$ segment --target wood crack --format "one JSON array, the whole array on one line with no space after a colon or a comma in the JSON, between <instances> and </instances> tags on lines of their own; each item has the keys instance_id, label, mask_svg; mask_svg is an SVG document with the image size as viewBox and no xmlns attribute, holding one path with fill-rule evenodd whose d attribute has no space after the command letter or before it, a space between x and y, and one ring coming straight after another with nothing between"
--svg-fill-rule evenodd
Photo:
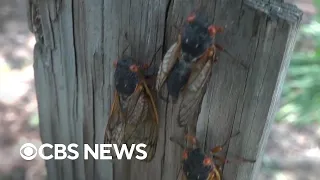
<instances>
[{"instance_id":1,"label":"wood crack","mask_svg":"<svg viewBox=\"0 0 320 180\"><path fill-rule=\"evenodd\" d=\"M168 19L169 14L169 10L172 5L174 2L174 0L168 0L168 2L165 11L164 29L163 39L162 42L163 46L162 50L162 54L163 56L166 52L166 36ZM167 125L168 111L168 103L166 103L165 104L164 127L164 140L163 144L166 145L167 141L167 136L166 138L167 133L166 129ZM166 148L164 145L163 150L163 154L161 160L161 179L163 179L164 175L165 158L166 156ZM168 98L167 98L167 102L168 102ZM168 95L166 96L168 97Z\"/></svg>"}]
</instances>

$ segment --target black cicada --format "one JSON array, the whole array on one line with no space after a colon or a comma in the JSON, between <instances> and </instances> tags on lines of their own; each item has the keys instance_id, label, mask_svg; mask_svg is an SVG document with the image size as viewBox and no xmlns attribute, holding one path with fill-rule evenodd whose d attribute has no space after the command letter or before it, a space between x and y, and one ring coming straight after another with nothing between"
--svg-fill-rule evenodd
<instances>
[{"instance_id":1,"label":"black cicada","mask_svg":"<svg viewBox=\"0 0 320 180\"><path fill-rule=\"evenodd\" d=\"M184 148L184 150L182 156L182 165L183 175L181 176L182 180L221 180L221 172L219 167L214 163L213 158L205 154L203 150L200 148L198 143L195 137L186 135L187 139L187 140L192 141L191 142L193 146L191 147L186 147L180 143L175 139L172 136L170 139L175 142L179 144L180 146Z\"/></svg>"},{"instance_id":2,"label":"black cicada","mask_svg":"<svg viewBox=\"0 0 320 180\"><path fill-rule=\"evenodd\" d=\"M147 145L146 150L148 156L146 160L148 162L152 160L155 154L158 136L158 121L159 121L155 98L156 94L152 87L152 81L148 82L148 80L152 80L145 75L145 70L149 67L144 65L140 66L130 57L125 57L115 62L114 65L116 68L114 75L115 87L116 89L109 119L105 135L105 143L116 144L120 145L125 144L130 148L132 144L136 144L143 143Z\"/></svg>"},{"instance_id":3,"label":"black cicada","mask_svg":"<svg viewBox=\"0 0 320 180\"><path fill-rule=\"evenodd\" d=\"M187 125L189 119L195 119L194 115L198 114L202 103L203 98L207 88L207 85L211 76L212 66L216 59L216 46L213 44L216 33L221 32L222 28L211 25L207 23L205 16L199 15L192 13L187 19L187 21L183 27L181 32L178 37L178 41L172 45L165 55L159 69L157 79L156 88L161 99L165 96L164 84L166 84L168 93L175 104L178 104L178 123L181 127Z\"/></svg>"},{"instance_id":4,"label":"black cicada","mask_svg":"<svg viewBox=\"0 0 320 180\"><path fill-rule=\"evenodd\" d=\"M187 135L185 136L188 142L191 142L192 147L187 147L178 141L176 137L171 137L170 140L180 145L184 150L182 156L182 163L183 177L182 175L183 180L222 180L222 171L221 166L226 163L230 163L230 161L222 157L215 155L217 153L222 151L224 146L228 143L231 138L236 136L241 132L238 132L226 140L222 145L214 147L215 148L210 149L210 153L205 153L200 147L199 143L195 137L191 135ZM239 162L247 162L254 163L256 160L250 160L242 158L238 158Z\"/></svg>"}]
</instances>

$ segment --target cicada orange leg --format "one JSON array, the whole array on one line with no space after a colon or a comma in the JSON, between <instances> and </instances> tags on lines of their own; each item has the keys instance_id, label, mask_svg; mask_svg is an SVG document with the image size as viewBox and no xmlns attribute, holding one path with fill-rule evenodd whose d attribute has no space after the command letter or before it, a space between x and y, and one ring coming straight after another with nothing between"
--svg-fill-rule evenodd
<instances>
[{"instance_id":1,"label":"cicada orange leg","mask_svg":"<svg viewBox=\"0 0 320 180\"><path fill-rule=\"evenodd\" d=\"M228 143L231 139L232 138L240 134L240 132L237 132L237 133L228 138L223 144L215 147L210 150L211 154L212 154L213 158L221 162L222 164L222 165L226 163L234 163L237 161L231 161L225 158L220 156L214 155L215 154L222 151L224 146ZM254 163L255 161L256 160L251 160L240 157L237 157L238 162L249 162Z\"/></svg>"}]
</instances>

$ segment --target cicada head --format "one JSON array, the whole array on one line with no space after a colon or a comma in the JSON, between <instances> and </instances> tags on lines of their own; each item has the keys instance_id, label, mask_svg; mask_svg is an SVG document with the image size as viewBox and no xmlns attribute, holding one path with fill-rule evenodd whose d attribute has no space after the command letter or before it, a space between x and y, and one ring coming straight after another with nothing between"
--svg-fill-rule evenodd
<instances>
[{"instance_id":1,"label":"cicada head","mask_svg":"<svg viewBox=\"0 0 320 180\"><path fill-rule=\"evenodd\" d=\"M130 57L125 57L115 62L114 64L116 67L116 69L114 75L115 86L117 91L121 94L126 95L131 95L134 91L139 81L139 80L137 73L138 69L139 71L139 66L135 64L134 60Z\"/></svg>"},{"instance_id":2,"label":"cicada head","mask_svg":"<svg viewBox=\"0 0 320 180\"><path fill-rule=\"evenodd\" d=\"M207 157L205 155L199 148L193 150L188 153L188 158L183 161L183 170L188 180L195 179L203 180L207 180L208 177L211 171L211 166L207 166L203 163L205 162Z\"/></svg>"},{"instance_id":3,"label":"cicada head","mask_svg":"<svg viewBox=\"0 0 320 180\"><path fill-rule=\"evenodd\" d=\"M182 158L183 160L187 160L188 158L189 151L186 149L185 149L182 154Z\"/></svg>"},{"instance_id":4,"label":"cicada head","mask_svg":"<svg viewBox=\"0 0 320 180\"><path fill-rule=\"evenodd\" d=\"M215 33L213 32L214 30L213 26L210 25L207 20L206 16L205 16L201 14L192 13L187 17L187 21L182 30L181 35L181 47L182 51L190 56L190 61L195 61L199 57L213 44L214 38Z\"/></svg>"},{"instance_id":5,"label":"cicada head","mask_svg":"<svg viewBox=\"0 0 320 180\"><path fill-rule=\"evenodd\" d=\"M213 162L211 158L206 156L205 156L203 161L203 165L206 166L211 166Z\"/></svg>"}]
</instances>

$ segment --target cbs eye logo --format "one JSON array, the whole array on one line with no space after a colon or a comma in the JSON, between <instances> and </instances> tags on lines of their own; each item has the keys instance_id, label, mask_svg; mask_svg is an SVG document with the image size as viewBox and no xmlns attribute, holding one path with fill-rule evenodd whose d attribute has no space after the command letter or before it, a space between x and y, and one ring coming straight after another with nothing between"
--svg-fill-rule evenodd
<instances>
[{"instance_id":1,"label":"cbs eye logo","mask_svg":"<svg viewBox=\"0 0 320 180\"><path fill-rule=\"evenodd\" d=\"M27 144L22 145L20 149L20 156L25 160L31 160L35 158L37 154L37 149L34 145L30 143L25 143Z\"/></svg>"}]
</instances>

